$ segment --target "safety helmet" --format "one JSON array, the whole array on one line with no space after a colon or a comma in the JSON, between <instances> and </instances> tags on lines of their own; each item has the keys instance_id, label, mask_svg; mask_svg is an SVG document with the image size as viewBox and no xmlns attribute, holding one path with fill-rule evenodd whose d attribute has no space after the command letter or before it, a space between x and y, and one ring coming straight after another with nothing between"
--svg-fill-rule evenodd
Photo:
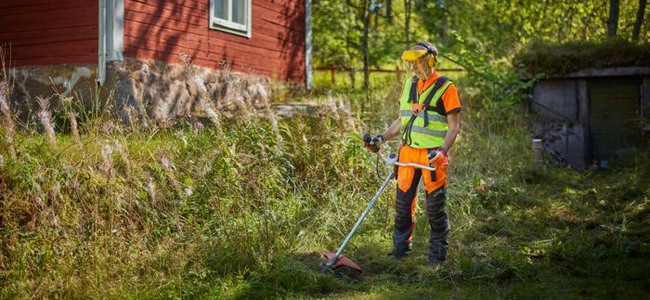
<instances>
[{"instance_id":1,"label":"safety helmet","mask_svg":"<svg viewBox=\"0 0 650 300\"><path fill-rule=\"evenodd\" d=\"M429 66L433 67L437 61L438 50L435 46L427 42L419 42L410 49L404 51L401 58L406 61L415 61L423 57L428 54L430 54L429 61Z\"/></svg>"}]
</instances>

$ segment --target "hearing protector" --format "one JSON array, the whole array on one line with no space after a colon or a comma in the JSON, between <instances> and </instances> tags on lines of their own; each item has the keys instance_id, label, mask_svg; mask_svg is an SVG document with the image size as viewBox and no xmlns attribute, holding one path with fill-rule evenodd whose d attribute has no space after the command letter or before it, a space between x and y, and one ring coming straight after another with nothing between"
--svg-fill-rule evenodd
<instances>
[{"instance_id":1,"label":"hearing protector","mask_svg":"<svg viewBox=\"0 0 650 300\"><path fill-rule=\"evenodd\" d=\"M437 62L437 53L432 46L428 44L423 42L420 42L416 44L416 45L424 47L427 51L428 56L429 54L428 64L430 68L433 68L434 67L436 62Z\"/></svg>"}]
</instances>

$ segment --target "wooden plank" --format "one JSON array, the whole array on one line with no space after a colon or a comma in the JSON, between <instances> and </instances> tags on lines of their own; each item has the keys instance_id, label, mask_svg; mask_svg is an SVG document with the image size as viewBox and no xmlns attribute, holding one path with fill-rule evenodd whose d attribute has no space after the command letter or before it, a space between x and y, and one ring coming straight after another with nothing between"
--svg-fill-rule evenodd
<instances>
[{"instance_id":1,"label":"wooden plank","mask_svg":"<svg viewBox=\"0 0 650 300\"><path fill-rule=\"evenodd\" d=\"M11 32L4 32L0 33L0 41L6 41L10 42L14 45L42 45L54 42L71 42L82 39L98 39L98 31L97 27L87 26L82 27L74 27L49 29L47 28L42 30L21 32L19 34Z\"/></svg>"},{"instance_id":2,"label":"wooden plank","mask_svg":"<svg viewBox=\"0 0 650 300\"><path fill-rule=\"evenodd\" d=\"M133 9L127 10L125 14L127 19L146 23L166 25L170 24L176 27L179 24L183 24L186 28L188 24L199 26L208 26L209 18L206 11L199 14L194 14L191 12L182 15L187 17L182 19L178 17L178 14L164 13L158 12L158 8L154 6L141 4L138 10ZM253 24L254 29L259 20L266 20L265 27L271 24L293 30L304 32L304 19L301 18L297 23L283 22L287 18L282 16L276 16L265 14L258 17L254 15Z\"/></svg>"},{"instance_id":3,"label":"wooden plank","mask_svg":"<svg viewBox=\"0 0 650 300\"><path fill-rule=\"evenodd\" d=\"M172 46L168 46L161 49L159 44L152 42L140 44L138 48L132 47L126 50L137 49L146 49L162 53L171 53L176 54L183 52L193 54L193 56L206 57L221 57L225 56L242 57L247 56L253 58L253 62L259 61L261 57L265 57L265 60L269 60L276 56L279 59L286 56L299 57L304 57L304 51L301 50L296 53L291 53L291 51L265 51L258 49L247 47L242 47L238 45L231 45L229 44L218 46L211 44L204 44L200 47L190 44L177 43Z\"/></svg>"},{"instance_id":4,"label":"wooden plank","mask_svg":"<svg viewBox=\"0 0 650 300\"><path fill-rule=\"evenodd\" d=\"M164 53L175 53L177 54L181 52L192 53L205 53L201 56L217 56L228 55L237 56L248 55L252 57L265 57L280 56L282 52L274 49L270 50L266 50L259 48L251 47L247 47L244 45L223 43L219 44L205 42L198 46L191 43L182 43L182 42L171 44L162 48L160 46L161 44L155 41L147 41L149 42L139 43L139 47L131 47L128 49L147 49ZM139 41L136 37L129 37L128 44L132 42ZM227 51L223 49L227 47Z\"/></svg>"},{"instance_id":5,"label":"wooden plank","mask_svg":"<svg viewBox=\"0 0 650 300\"><path fill-rule=\"evenodd\" d=\"M208 15L207 11L193 10L189 8L181 11L175 10L163 9L159 7L142 3L137 3L125 8L125 18L128 17L140 21L149 21L154 20L157 22L151 22L163 24L167 22L187 24L200 25L208 23Z\"/></svg>"},{"instance_id":6,"label":"wooden plank","mask_svg":"<svg viewBox=\"0 0 650 300\"><path fill-rule=\"evenodd\" d=\"M63 64L80 63L97 64L97 55L86 55L84 56L76 56L54 57L39 58L23 59L19 59L14 61L16 67L30 66L47 65Z\"/></svg>"},{"instance_id":7,"label":"wooden plank","mask_svg":"<svg viewBox=\"0 0 650 300\"><path fill-rule=\"evenodd\" d=\"M303 45L304 37L299 34L296 38L280 40L274 37L283 32L267 32L267 34L257 34L253 32L254 35L252 39L247 39L243 37L225 33L215 30L211 30L207 28L196 28L192 27L183 29L164 27L140 22L133 20L129 20L125 27L125 35L141 36L157 34L161 37L167 35L173 36L186 35L205 36L209 38L215 37L220 40L224 40L227 42L233 42L245 44L252 46L267 46L272 45L273 49L279 47L283 44L290 44Z\"/></svg>"},{"instance_id":8,"label":"wooden plank","mask_svg":"<svg viewBox=\"0 0 650 300\"><path fill-rule=\"evenodd\" d=\"M303 43L295 44L290 40L279 40L269 36L263 35L256 36L249 40L241 37L217 31L199 30L192 29L187 31L177 30L160 27L154 27L149 24L140 24L141 28L135 24L131 23L131 25L125 29L125 36L130 36L136 38L143 36L155 37L155 42L168 41L171 37L176 38L180 37L180 41L193 41L197 43L211 42L215 38L217 43L235 43L252 47L261 48L265 50L271 50L281 51L282 44L296 45L302 48ZM139 43L149 41L140 39L134 41ZM126 43L127 46L137 46L137 44ZM207 36L200 34L207 31ZM221 36L213 36L213 34L218 34Z\"/></svg>"},{"instance_id":9,"label":"wooden plank","mask_svg":"<svg viewBox=\"0 0 650 300\"><path fill-rule=\"evenodd\" d=\"M253 0L253 8L257 7L268 11L273 12L287 16L289 16L293 13L294 14L300 14L304 16L305 8L304 1L279 1L257 0Z\"/></svg>"},{"instance_id":10,"label":"wooden plank","mask_svg":"<svg viewBox=\"0 0 650 300\"><path fill-rule=\"evenodd\" d=\"M155 6L146 6L148 11L147 12L130 10L125 13L125 19L129 21L135 21L141 23L147 23L167 27L182 28L186 29L193 26L200 27L208 27L209 18L206 14L196 15L182 20L177 17L179 16L165 14L157 16L154 15ZM276 30L289 30L292 32L304 32L304 22L300 22L298 27L291 23L284 24L275 18L262 16L262 17L254 19L252 26L254 31L259 31L260 29L267 30L273 29ZM260 20L264 20L262 24L259 24Z\"/></svg>"},{"instance_id":11,"label":"wooden plank","mask_svg":"<svg viewBox=\"0 0 650 300\"><path fill-rule=\"evenodd\" d=\"M143 34L149 35L156 34L160 36L187 36L191 39L198 41L205 39L214 38L227 42L231 42L245 44L251 46L258 46L263 43L267 45L274 43L273 47L276 48L283 44L290 44L303 45L304 37L303 33L291 32L283 32L273 31L267 28L253 28L253 37L250 39L216 30L205 27L181 29L141 23L130 21L125 30L126 35L139 36Z\"/></svg>"},{"instance_id":12,"label":"wooden plank","mask_svg":"<svg viewBox=\"0 0 650 300\"><path fill-rule=\"evenodd\" d=\"M159 2L143 1L130 1L125 4L125 10L138 11L145 12L149 11L153 11L158 14L162 13L176 15L182 15L185 13L189 13L195 15L201 15L207 16L209 8L209 1L197 2L193 2L191 1L180 4L175 5L172 3L166 2L162 2L165 4L160 7ZM183 13L179 13L180 10Z\"/></svg>"},{"instance_id":13,"label":"wooden plank","mask_svg":"<svg viewBox=\"0 0 650 300\"><path fill-rule=\"evenodd\" d=\"M97 1L93 1L91 5L85 1L80 1L46 1L43 3L26 3L17 1L15 2L20 4L12 6L4 7L0 4L0 17L23 14L32 14L42 12L46 12L66 10L68 11L83 8L93 7L97 10L98 8Z\"/></svg>"},{"instance_id":14,"label":"wooden plank","mask_svg":"<svg viewBox=\"0 0 650 300\"><path fill-rule=\"evenodd\" d=\"M304 73L304 5L297 2L278 2L274 4L268 2L258 5L258 0L253 1L252 39L227 33L209 28L209 2L188 1L180 3L167 3L160 5L142 0L128 1L125 10L125 56L154 59L179 64L178 54L184 52L191 56L195 64L219 70L219 63L224 60L232 64L235 70L246 72L253 70L267 76L278 76L287 80L303 80ZM300 11L292 12L292 7L300 7ZM292 16L298 17L298 20L286 20Z\"/></svg>"},{"instance_id":15,"label":"wooden plank","mask_svg":"<svg viewBox=\"0 0 650 300\"><path fill-rule=\"evenodd\" d=\"M21 1L6 1L0 2L0 8L4 10L10 10L26 8L37 9L43 7L48 8L54 6L60 7L63 6L67 7L80 6L89 6L89 2L84 0L61 0L57 1L45 0L23 0ZM90 3L90 5L97 5L96 1Z\"/></svg>"},{"instance_id":16,"label":"wooden plank","mask_svg":"<svg viewBox=\"0 0 650 300\"><path fill-rule=\"evenodd\" d=\"M202 66L214 69L220 69L220 62L226 61L232 66L234 70L245 71L249 70L250 60L243 57L232 58L228 57L224 58L220 56L218 59L212 58L213 59L208 58L194 57L192 62L196 65ZM125 53L125 56L130 57L135 57L149 59L153 59L161 61L167 61L170 63L175 63L179 64L181 63L175 54L169 53L163 53L153 50L139 49L135 49L135 51ZM271 71L276 70L275 66L280 65L281 61L276 64L269 64L257 66L253 66L253 68L265 74L270 74ZM174 60L168 59L172 57L176 58Z\"/></svg>"},{"instance_id":17,"label":"wooden plank","mask_svg":"<svg viewBox=\"0 0 650 300\"><path fill-rule=\"evenodd\" d=\"M163 4L162 9L167 10L173 11L182 8L188 8L192 10L197 10L207 12L209 9L209 1L196 1L198 0L190 1L182 1L182 3L175 3L172 1L159 1L136 0L130 0L125 3L125 9L137 9L138 7L149 6L156 7L160 7L160 4Z\"/></svg>"},{"instance_id":18,"label":"wooden plank","mask_svg":"<svg viewBox=\"0 0 650 300\"><path fill-rule=\"evenodd\" d=\"M18 45L12 46L12 55L16 57L44 57L66 53L72 55L83 55L89 53L93 53L97 56L97 42L94 38L89 40L79 40L74 42L74 45L68 42L52 43L41 45L28 45L24 46Z\"/></svg>"},{"instance_id":19,"label":"wooden plank","mask_svg":"<svg viewBox=\"0 0 650 300\"><path fill-rule=\"evenodd\" d=\"M187 45L182 43L177 43L173 46L170 46L166 49L160 49L160 43L153 41L141 44L141 40L136 37L130 37L133 42L137 42L141 45L136 49L146 49L151 51L161 53L156 57L164 57L168 59L182 52L190 54L194 57L212 57L213 61L217 60L222 57L246 57L249 61L254 62L259 61L259 57L265 57L267 64L274 56L278 60L278 64L282 65L284 61L283 57L290 56L295 57L301 61L304 61L304 49L301 47L297 53L291 53L291 51L277 50L267 50L259 48L248 47L244 45L233 43L225 43L221 40L217 40L216 43L210 42L202 43L200 47L191 44ZM132 47L127 49L127 53L137 48ZM126 44L133 44L130 40L126 39Z\"/></svg>"},{"instance_id":20,"label":"wooden plank","mask_svg":"<svg viewBox=\"0 0 650 300\"><path fill-rule=\"evenodd\" d=\"M181 14L173 13L168 10L160 10L160 8L152 5L147 5L140 3L127 11L126 18L132 20L139 21L144 23L159 24L167 26L171 25L178 28L179 23L186 26L189 24L197 26L208 26L209 18L207 11L201 11L197 14L195 11L184 12ZM270 25L282 27L294 31L304 32L304 18L299 18L298 22L292 21L287 22L286 16L280 15L267 14L254 14L253 23L253 29L255 29L257 23L261 20L265 21L263 27L266 28ZM185 16L179 19L179 15Z\"/></svg>"},{"instance_id":21,"label":"wooden plank","mask_svg":"<svg viewBox=\"0 0 650 300\"><path fill-rule=\"evenodd\" d=\"M183 15L188 14L201 17L208 17L209 11L209 1L186 1L182 3L164 2L162 8L160 5L161 1L155 2L139 0L133 0L125 3L125 9L128 10L147 12L154 11L158 14L162 13L164 15L171 14L178 16L177 11L183 10ZM283 19L289 18L294 16L304 20L304 12L305 10L304 1L276 1L272 2L266 1L252 0L252 7L253 19L259 14L266 15L271 14L276 15Z\"/></svg>"},{"instance_id":22,"label":"wooden plank","mask_svg":"<svg viewBox=\"0 0 650 300\"><path fill-rule=\"evenodd\" d=\"M0 27L2 31L21 31L45 28L64 28L70 26L73 20L76 25L90 25L97 24L97 9L85 7L70 11L62 10L44 13L39 13L25 14L6 16L0 19ZM53 18L53 15L66 16Z\"/></svg>"},{"instance_id":23,"label":"wooden plank","mask_svg":"<svg viewBox=\"0 0 650 300\"><path fill-rule=\"evenodd\" d=\"M233 65L234 69L244 71L251 69L251 62L259 61L260 57L256 55L252 56L244 55L231 56L201 57L194 56L190 53L193 62L197 65L203 66L215 69L220 69L219 65L223 60ZM304 65L301 63L297 66L288 65L285 60L277 58L265 57L265 64L257 65L252 65L252 69L258 70L266 76L276 70L286 72L290 69L297 69L304 73ZM163 53L157 50L147 49L134 49L133 51L125 52L125 56L130 57L135 57L153 59L175 63L181 63L177 56L178 53ZM305 58L296 56L296 59L302 62Z\"/></svg>"}]
</instances>

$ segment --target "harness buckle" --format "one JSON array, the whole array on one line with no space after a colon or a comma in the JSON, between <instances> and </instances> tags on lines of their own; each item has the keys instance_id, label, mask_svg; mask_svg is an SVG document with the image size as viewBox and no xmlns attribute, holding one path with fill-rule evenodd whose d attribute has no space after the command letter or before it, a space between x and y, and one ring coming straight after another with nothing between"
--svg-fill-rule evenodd
<instances>
[{"instance_id":1,"label":"harness buckle","mask_svg":"<svg viewBox=\"0 0 650 300\"><path fill-rule=\"evenodd\" d=\"M425 110L425 108L424 104L414 103L413 102L412 107L413 114L417 116L419 113Z\"/></svg>"}]
</instances>

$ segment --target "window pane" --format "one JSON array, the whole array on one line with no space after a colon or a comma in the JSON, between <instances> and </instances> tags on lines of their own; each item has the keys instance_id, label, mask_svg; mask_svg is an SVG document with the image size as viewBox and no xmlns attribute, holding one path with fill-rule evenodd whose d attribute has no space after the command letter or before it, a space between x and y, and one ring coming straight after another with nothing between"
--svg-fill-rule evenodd
<instances>
[{"instance_id":1,"label":"window pane","mask_svg":"<svg viewBox=\"0 0 650 300\"><path fill-rule=\"evenodd\" d=\"M233 22L244 25L246 24L246 15L245 11L246 7L246 0L232 0L232 22Z\"/></svg>"},{"instance_id":2,"label":"window pane","mask_svg":"<svg viewBox=\"0 0 650 300\"><path fill-rule=\"evenodd\" d=\"M214 0L214 17L222 19L227 19L226 10L227 12L226 7L228 0Z\"/></svg>"}]
</instances>

